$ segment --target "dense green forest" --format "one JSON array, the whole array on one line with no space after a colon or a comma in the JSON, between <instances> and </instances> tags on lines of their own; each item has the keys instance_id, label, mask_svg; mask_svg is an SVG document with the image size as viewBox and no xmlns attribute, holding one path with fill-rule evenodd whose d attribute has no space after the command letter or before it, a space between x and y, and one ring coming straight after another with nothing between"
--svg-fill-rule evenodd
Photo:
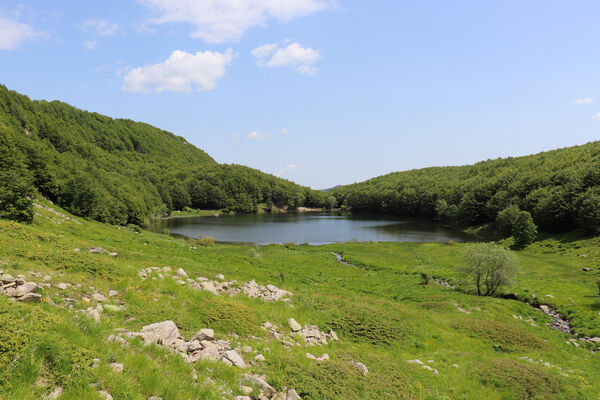
<instances>
[{"instance_id":1,"label":"dense green forest","mask_svg":"<svg viewBox=\"0 0 600 400\"><path fill-rule=\"evenodd\" d=\"M270 206L322 206L325 201L325 194L250 168L237 165L220 165L207 154L189 143L183 138L143 123L111 118L94 113L82 111L61 102L36 101L0 86L0 216L26 221L32 219L31 199L36 191L75 214L104 222L119 224L134 223L142 226L151 218L188 207L207 209L225 209L241 212L255 212L260 204Z\"/></svg>"},{"instance_id":2,"label":"dense green forest","mask_svg":"<svg viewBox=\"0 0 600 400\"><path fill-rule=\"evenodd\" d=\"M499 215L499 232L507 229L501 225L509 224L508 231L531 230L531 216L541 231L552 232L566 231L579 227L595 233L600 229L600 142L593 142L585 145L561 149L528 156L484 161L468 166L428 168L388 174L363 182L337 188L331 192L340 204L357 211L381 212L440 219L446 222L467 226L473 226L496 221ZM531 236L531 232L523 232L524 236Z\"/></svg>"}]
</instances>

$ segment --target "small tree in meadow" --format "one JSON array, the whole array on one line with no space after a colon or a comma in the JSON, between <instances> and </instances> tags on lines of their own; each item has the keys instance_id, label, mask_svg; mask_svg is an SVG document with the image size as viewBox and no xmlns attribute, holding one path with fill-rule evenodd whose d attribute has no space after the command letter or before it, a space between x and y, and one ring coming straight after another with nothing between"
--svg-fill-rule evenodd
<instances>
[{"instance_id":1,"label":"small tree in meadow","mask_svg":"<svg viewBox=\"0 0 600 400\"><path fill-rule=\"evenodd\" d=\"M526 211L520 211L517 216L513 224L512 231L513 236L515 240L515 244L519 247L523 247L534 242L537 236L537 227L533 221L532 217L530 213Z\"/></svg>"},{"instance_id":2,"label":"small tree in meadow","mask_svg":"<svg viewBox=\"0 0 600 400\"><path fill-rule=\"evenodd\" d=\"M464 264L460 271L461 278L467 285L467 287L474 287L478 295L493 296L503 287L513 284L519 269L517 257L511 251L493 243L479 243L468 247L465 256Z\"/></svg>"}]
</instances>

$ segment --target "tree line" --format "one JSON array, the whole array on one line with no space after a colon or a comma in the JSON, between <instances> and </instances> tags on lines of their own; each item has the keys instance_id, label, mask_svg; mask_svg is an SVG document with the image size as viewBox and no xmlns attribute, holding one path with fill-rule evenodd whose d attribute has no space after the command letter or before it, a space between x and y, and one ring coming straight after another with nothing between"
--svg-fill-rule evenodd
<instances>
[{"instance_id":1,"label":"tree line","mask_svg":"<svg viewBox=\"0 0 600 400\"><path fill-rule=\"evenodd\" d=\"M337 188L330 192L336 197L338 206L343 206L355 211L379 212L438 219L447 223L462 226L473 226L494 222L498 233L502 235L519 234L523 242L529 242L537 229L547 232L560 232L581 228L591 233L600 233L600 142L593 142L585 145L566 148L522 157L487 160L468 166L428 168L388 174L363 182Z\"/></svg>"},{"instance_id":2,"label":"tree line","mask_svg":"<svg viewBox=\"0 0 600 400\"><path fill-rule=\"evenodd\" d=\"M189 207L203 209L222 209L239 212L255 212L261 204L267 208L288 206L292 209L299 206L320 207L326 205L326 196L322 193L247 167L219 164L203 151L190 144L183 138L146 124L122 119L114 119L95 113L80 110L61 102L36 101L0 86L0 217L29 221L33 218L32 199L38 193L77 215L107 223L144 225L156 217Z\"/></svg>"}]
</instances>

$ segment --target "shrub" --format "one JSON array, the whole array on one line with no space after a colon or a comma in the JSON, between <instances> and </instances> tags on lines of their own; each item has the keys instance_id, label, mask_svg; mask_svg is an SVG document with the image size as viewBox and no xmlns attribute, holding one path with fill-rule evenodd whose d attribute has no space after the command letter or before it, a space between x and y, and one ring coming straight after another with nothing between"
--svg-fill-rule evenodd
<instances>
[{"instance_id":1,"label":"shrub","mask_svg":"<svg viewBox=\"0 0 600 400\"><path fill-rule=\"evenodd\" d=\"M513 204L498 213L496 219L496 227L499 234L504 237L509 236L513 233L513 227L518 217L520 212L519 207Z\"/></svg>"},{"instance_id":2,"label":"shrub","mask_svg":"<svg viewBox=\"0 0 600 400\"><path fill-rule=\"evenodd\" d=\"M510 397L500 396L503 398L538 399L555 398L563 389L560 382L556 378L539 366L523 364L509 359L499 358L491 361L489 364L482 365L479 369L480 380L487 385L492 385L498 388L503 389L511 393Z\"/></svg>"},{"instance_id":3,"label":"shrub","mask_svg":"<svg viewBox=\"0 0 600 400\"><path fill-rule=\"evenodd\" d=\"M457 324L456 323L455 328L465 330L485 339L494 345L498 350L509 352L517 349L526 350L530 349L537 350L544 350L549 348L548 344L535 336L520 328L507 324L491 320L468 320Z\"/></svg>"},{"instance_id":4,"label":"shrub","mask_svg":"<svg viewBox=\"0 0 600 400\"><path fill-rule=\"evenodd\" d=\"M215 239L209 236L204 236L206 237L200 237L197 239L188 239L188 243L189 243L195 246L213 247L215 244Z\"/></svg>"},{"instance_id":5,"label":"shrub","mask_svg":"<svg viewBox=\"0 0 600 400\"><path fill-rule=\"evenodd\" d=\"M465 259L463 267L459 271L462 280L469 286L473 285L476 289L478 295L492 296L496 294L499 289L505 286L512 284L518 271L518 260L514 254L498 245L493 243L480 243L478 244L469 246L466 251Z\"/></svg>"},{"instance_id":6,"label":"shrub","mask_svg":"<svg viewBox=\"0 0 600 400\"><path fill-rule=\"evenodd\" d=\"M334 320L329 324L333 330L346 336L350 337L356 341L374 344L379 344L390 345L394 342L408 335L400 326L405 326L398 321L392 321L384 319L374 313L355 312Z\"/></svg>"},{"instance_id":7,"label":"shrub","mask_svg":"<svg viewBox=\"0 0 600 400\"><path fill-rule=\"evenodd\" d=\"M518 214L516 219L513 224L512 231L513 236L515 240L515 244L519 247L522 247L532 243L536 240L537 234L537 227L534 223L532 217L530 213L526 211L520 211Z\"/></svg>"}]
</instances>

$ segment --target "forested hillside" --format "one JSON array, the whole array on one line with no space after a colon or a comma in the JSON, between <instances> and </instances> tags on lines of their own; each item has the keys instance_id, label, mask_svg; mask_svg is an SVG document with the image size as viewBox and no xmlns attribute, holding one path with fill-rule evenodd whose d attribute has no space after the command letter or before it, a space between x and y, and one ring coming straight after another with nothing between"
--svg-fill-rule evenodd
<instances>
[{"instance_id":1,"label":"forested hillside","mask_svg":"<svg viewBox=\"0 0 600 400\"><path fill-rule=\"evenodd\" d=\"M323 194L253 169L236 165L219 165L208 154L188 143L185 139L143 123L111 118L94 113L82 111L61 102L36 101L0 86L0 184L2 191L0 198L0 209L7 216L26 221L33 215L23 205L36 191L75 214L104 222L119 224L132 223L142 225L150 218L187 207L211 209L227 209L243 212L255 212L259 203L296 206L304 205L319 206L323 203Z\"/></svg>"},{"instance_id":2,"label":"forested hillside","mask_svg":"<svg viewBox=\"0 0 600 400\"><path fill-rule=\"evenodd\" d=\"M488 160L469 166L429 168L393 173L355 184L341 187L331 191L340 204L345 204L353 210L392 213L441 219L448 222L469 226L495 221L502 210L507 210L502 217L522 211L530 213L535 223L542 230L550 232L564 231L579 227L596 232L600 226L600 142L593 142L585 145L556 150L523 157Z\"/></svg>"}]
</instances>

